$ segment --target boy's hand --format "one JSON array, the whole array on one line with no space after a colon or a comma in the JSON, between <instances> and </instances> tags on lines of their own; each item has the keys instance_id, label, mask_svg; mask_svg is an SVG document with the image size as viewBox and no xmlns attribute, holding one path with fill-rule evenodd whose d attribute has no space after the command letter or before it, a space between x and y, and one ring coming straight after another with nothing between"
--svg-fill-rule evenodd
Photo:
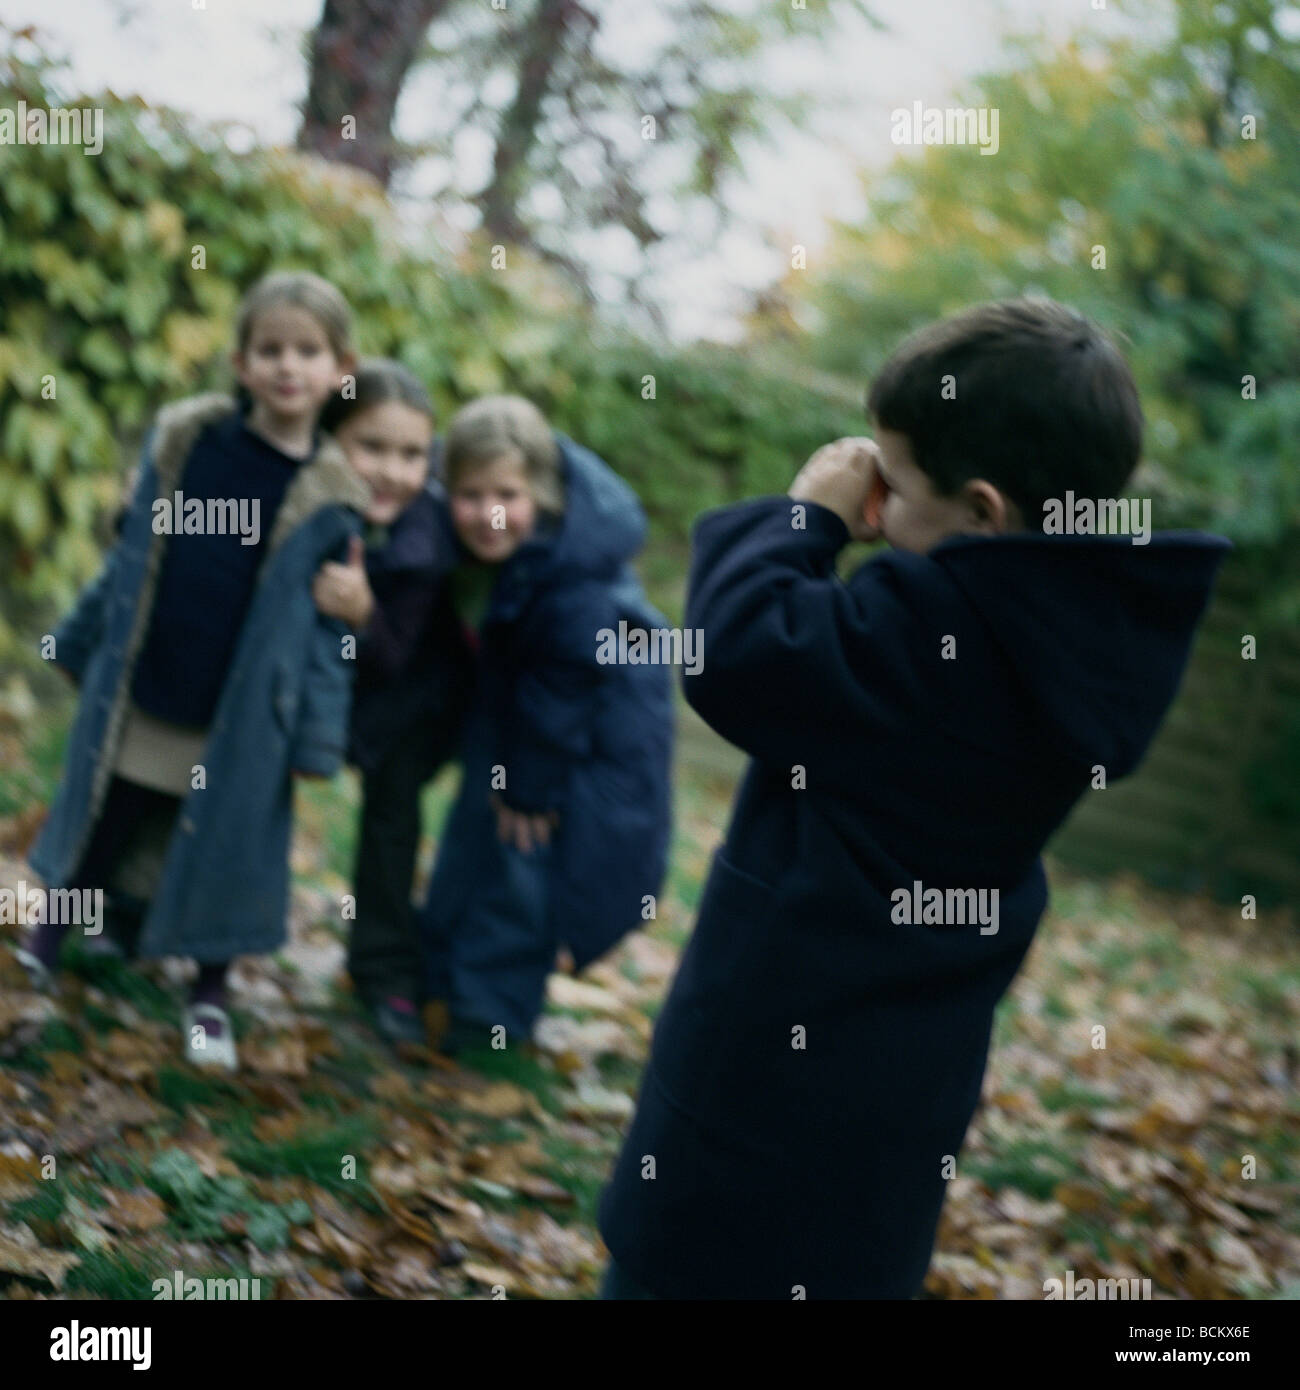
<instances>
[{"instance_id":1,"label":"boy's hand","mask_svg":"<svg viewBox=\"0 0 1300 1390\"><path fill-rule=\"evenodd\" d=\"M499 796L493 795L490 801L496 816L498 837L504 843L515 846L521 853L530 853L536 843L538 847L549 845L551 831L558 821L558 814L554 811L534 814L513 810L502 801Z\"/></svg>"},{"instance_id":2,"label":"boy's hand","mask_svg":"<svg viewBox=\"0 0 1300 1390\"><path fill-rule=\"evenodd\" d=\"M840 515L854 540L869 541L879 538L880 530L867 520L867 508L873 489L879 487L876 462L880 454L879 446L868 437L845 437L821 447L806 462L789 488L790 498L818 503Z\"/></svg>"},{"instance_id":3,"label":"boy's hand","mask_svg":"<svg viewBox=\"0 0 1300 1390\"><path fill-rule=\"evenodd\" d=\"M315 604L324 615L340 619L357 632L363 631L373 613L375 600L366 575L364 559L364 546L360 537L354 535L350 540L346 563L327 561L321 566L313 582L312 593Z\"/></svg>"}]
</instances>

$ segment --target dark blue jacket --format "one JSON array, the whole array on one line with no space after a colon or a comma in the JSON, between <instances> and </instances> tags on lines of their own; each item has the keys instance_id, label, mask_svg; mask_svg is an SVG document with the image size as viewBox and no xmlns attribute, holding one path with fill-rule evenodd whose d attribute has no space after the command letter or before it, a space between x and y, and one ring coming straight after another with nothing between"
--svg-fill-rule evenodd
<instances>
[{"instance_id":1,"label":"dark blue jacket","mask_svg":"<svg viewBox=\"0 0 1300 1390\"><path fill-rule=\"evenodd\" d=\"M832 570L848 531L833 512L807 504L806 530L793 525L790 499L762 499L708 514L698 523L686 621L705 630L704 671L684 681L687 699L717 731L751 755L725 840L713 861L693 933L657 1025L637 1109L600 1212L600 1229L615 1259L637 1281L663 1297L912 1297L925 1277L950 1165L959 1152L980 1092L995 1005L1014 978L1048 898L1039 853L1103 764L1109 783L1136 767L1175 693L1226 542L1192 533L1157 536L1145 547L1114 538L1019 536L952 539L925 555L890 551L868 561L844 584ZM894 895L922 888L999 890L998 926L905 924Z\"/></svg>"},{"instance_id":2,"label":"dark blue jacket","mask_svg":"<svg viewBox=\"0 0 1300 1390\"><path fill-rule=\"evenodd\" d=\"M454 743L472 675L470 654L447 592L447 577L457 561L457 548L445 516L441 492L422 491L395 520L382 546L366 548L365 566L377 607L358 643L358 671L352 707L349 759L365 771L375 770L413 724L432 719L445 731L448 752Z\"/></svg>"},{"instance_id":3,"label":"dark blue jacket","mask_svg":"<svg viewBox=\"0 0 1300 1390\"><path fill-rule=\"evenodd\" d=\"M484 844L477 830L493 766L504 769L503 802L517 810L559 812L559 828L550 860L548 917L554 940L568 946L580 970L645 920L642 902L658 893L665 867L670 827L670 771L673 711L671 671L664 665L601 664L601 631L626 623L660 629L667 621L650 606L628 564L643 542L647 523L635 494L601 459L559 435L565 508L557 533L540 533L520 547L497 576L480 630L475 706L465 731L463 788L441 841L428 902L445 915L451 902L458 920L441 925L448 933L489 930L476 914L481 905L472 888L490 869L493 844Z\"/></svg>"},{"instance_id":4,"label":"dark blue jacket","mask_svg":"<svg viewBox=\"0 0 1300 1390\"><path fill-rule=\"evenodd\" d=\"M323 560L342 557L368 495L335 442L324 436L314 457L300 465L277 512L251 603L244 620L203 753L206 785L185 795L138 945L142 956L185 955L209 963L276 949L285 941L289 894L289 852L294 772L329 777L343 763L355 662L344 657L345 625L316 613L311 583ZM147 632L169 536L153 532L153 501L172 498L191 450L204 429L228 419L236 406L230 398L209 394L166 406L143 453L138 482L103 570L56 632L55 658L81 685L79 706L68 742L63 777L30 862L50 888L72 883L104 806L127 714L133 671Z\"/></svg>"}]
</instances>

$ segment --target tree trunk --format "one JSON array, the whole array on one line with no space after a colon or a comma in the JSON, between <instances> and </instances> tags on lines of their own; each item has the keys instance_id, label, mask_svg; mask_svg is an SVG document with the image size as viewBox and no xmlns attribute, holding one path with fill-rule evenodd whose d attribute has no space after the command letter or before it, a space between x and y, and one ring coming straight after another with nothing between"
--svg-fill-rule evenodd
<instances>
[{"instance_id":1,"label":"tree trunk","mask_svg":"<svg viewBox=\"0 0 1300 1390\"><path fill-rule=\"evenodd\" d=\"M401 88L430 23L446 9L452 0L324 0L322 15L311 40L309 85L297 142L299 148L364 169L387 186L394 167L393 119ZM353 117L355 130L344 130L345 117Z\"/></svg>"},{"instance_id":2,"label":"tree trunk","mask_svg":"<svg viewBox=\"0 0 1300 1390\"><path fill-rule=\"evenodd\" d=\"M536 139L542 102L550 89L556 65L563 49L566 36L579 19L591 23L591 16L577 0L540 0L521 35L517 91L512 105L504 112L498 129L491 181L477 198L482 214L484 230L497 242L524 243L528 237L518 213L518 204L527 186L527 160Z\"/></svg>"}]
</instances>

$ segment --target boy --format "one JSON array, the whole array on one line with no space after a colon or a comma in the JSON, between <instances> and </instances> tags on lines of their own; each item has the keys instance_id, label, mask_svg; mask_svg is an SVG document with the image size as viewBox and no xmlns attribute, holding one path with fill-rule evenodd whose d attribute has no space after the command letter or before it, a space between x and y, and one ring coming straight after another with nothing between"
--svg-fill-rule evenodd
<instances>
[{"instance_id":1,"label":"boy","mask_svg":"<svg viewBox=\"0 0 1300 1390\"><path fill-rule=\"evenodd\" d=\"M686 623L704 631L705 669L684 682L686 698L717 731L751 755L727 834L708 875L697 923L658 1023L636 1113L600 1209L600 1228L612 1255L606 1297L912 1298L923 1284L946 1186L980 1093L995 1005L1018 972L1047 899L1040 850L1104 767L1108 784L1137 766L1175 693L1226 542L1198 534L1131 537L1043 534L1043 515L1054 498L1116 498L1140 459L1142 417L1134 383L1118 351L1091 322L1055 302L1021 300L980 306L914 334L885 365L868 398L879 440L841 440L814 453L784 498L761 498L708 514L697 524ZM840 582L833 563L847 540L884 538L892 546Z\"/></svg>"}]
</instances>

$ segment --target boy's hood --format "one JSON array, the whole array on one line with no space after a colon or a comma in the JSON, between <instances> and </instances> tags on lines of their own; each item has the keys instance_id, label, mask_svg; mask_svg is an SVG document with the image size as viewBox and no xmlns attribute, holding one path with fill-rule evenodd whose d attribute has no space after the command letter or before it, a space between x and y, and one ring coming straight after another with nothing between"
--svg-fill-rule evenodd
<instances>
[{"instance_id":1,"label":"boy's hood","mask_svg":"<svg viewBox=\"0 0 1300 1390\"><path fill-rule=\"evenodd\" d=\"M1209 601L1216 573L1231 544L1222 538L1190 531L1152 535L1148 544L1138 546L1121 537L1015 535L994 538L957 537L930 552L988 624L990 633L1046 723L1060 734L1062 751L1119 776L1131 771L1143 755L1179 685L1197 625Z\"/></svg>"}]
</instances>

